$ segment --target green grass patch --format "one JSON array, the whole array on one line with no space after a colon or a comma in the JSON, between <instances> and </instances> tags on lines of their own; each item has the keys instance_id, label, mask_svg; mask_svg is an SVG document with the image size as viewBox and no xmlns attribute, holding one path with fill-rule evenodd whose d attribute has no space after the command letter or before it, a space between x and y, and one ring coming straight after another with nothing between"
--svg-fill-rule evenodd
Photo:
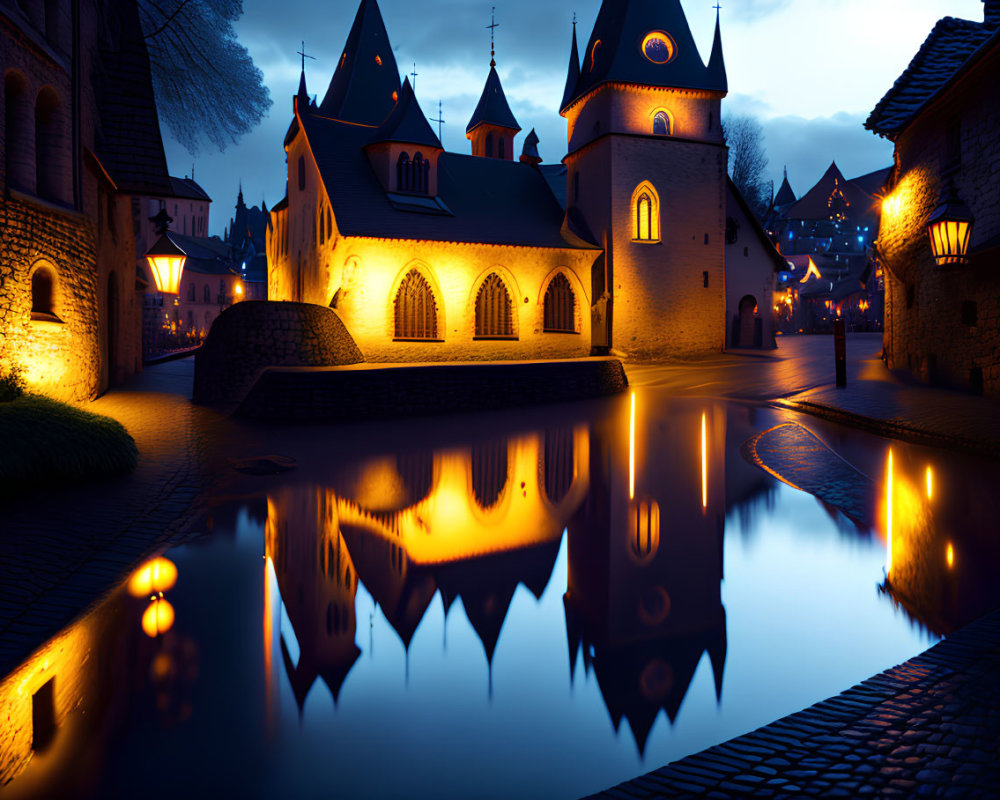
<instances>
[{"instance_id":1,"label":"green grass patch","mask_svg":"<svg viewBox=\"0 0 1000 800\"><path fill-rule=\"evenodd\" d=\"M138 453L134 440L119 422L41 396L25 395L8 402L0 402L0 497L25 490L59 484L76 483L131 473L137 465Z\"/></svg>"}]
</instances>

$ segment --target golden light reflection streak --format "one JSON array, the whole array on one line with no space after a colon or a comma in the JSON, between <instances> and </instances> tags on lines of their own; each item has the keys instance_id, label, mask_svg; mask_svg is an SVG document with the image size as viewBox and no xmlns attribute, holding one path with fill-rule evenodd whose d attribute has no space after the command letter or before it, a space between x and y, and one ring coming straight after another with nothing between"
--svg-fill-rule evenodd
<instances>
[{"instance_id":1,"label":"golden light reflection streak","mask_svg":"<svg viewBox=\"0 0 1000 800\"><path fill-rule=\"evenodd\" d=\"M266 717L269 733L273 728L275 713L275 694L273 685L274 679L272 655L273 645L273 615L274 599L272 595L272 585L277 581L271 556L265 556L264 585L263 634L263 643L265 670Z\"/></svg>"},{"instance_id":2,"label":"golden light reflection streak","mask_svg":"<svg viewBox=\"0 0 1000 800\"><path fill-rule=\"evenodd\" d=\"M708 500L708 463L707 440L707 413L703 412L702 418L701 435L701 450L702 458L701 462L702 476L702 501L703 511L707 510Z\"/></svg>"},{"instance_id":3,"label":"golden light reflection streak","mask_svg":"<svg viewBox=\"0 0 1000 800\"><path fill-rule=\"evenodd\" d=\"M634 500L635 494L635 428L636 406L636 396L634 392L631 395L630 427L629 438L629 494L630 500Z\"/></svg>"},{"instance_id":4,"label":"golden light reflection streak","mask_svg":"<svg viewBox=\"0 0 1000 800\"><path fill-rule=\"evenodd\" d=\"M886 578L890 576L892 566L893 502L893 455L891 447L888 454L887 476L886 515L886 539L887 547L886 570Z\"/></svg>"},{"instance_id":5,"label":"golden light reflection streak","mask_svg":"<svg viewBox=\"0 0 1000 800\"><path fill-rule=\"evenodd\" d=\"M933 499L933 471L931 466L928 466L926 470L926 492L928 500Z\"/></svg>"}]
</instances>

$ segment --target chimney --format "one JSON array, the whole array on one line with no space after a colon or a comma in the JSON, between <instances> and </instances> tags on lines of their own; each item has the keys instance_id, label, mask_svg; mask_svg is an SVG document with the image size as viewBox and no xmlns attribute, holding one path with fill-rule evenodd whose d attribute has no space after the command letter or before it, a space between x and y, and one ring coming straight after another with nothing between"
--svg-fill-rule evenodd
<instances>
[{"instance_id":1,"label":"chimney","mask_svg":"<svg viewBox=\"0 0 1000 800\"><path fill-rule=\"evenodd\" d=\"M1000 0L984 0L984 22L987 27L993 28L1000 27Z\"/></svg>"}]
</instances>

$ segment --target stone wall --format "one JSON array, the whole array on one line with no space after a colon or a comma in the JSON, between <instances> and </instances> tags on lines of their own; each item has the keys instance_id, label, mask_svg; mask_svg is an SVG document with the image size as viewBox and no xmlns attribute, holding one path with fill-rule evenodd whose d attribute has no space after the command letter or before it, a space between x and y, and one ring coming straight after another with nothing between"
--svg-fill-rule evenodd
<instances>
[{"instance_id":1,"label":"stone wall","mask_svg":"<svg viewBox=\"0 0 1000 800\"><path fill-rule=\"evenodd\" d=\"M521 406L566 402L622 393L629 385L622 363L615 359L583 359L548 362L514 362L419 365L376 368L292 369L269 369L264 371L239 408L240 416L264 422L340 422L369 419L385 419L511 408Z\"/></svg>"},{"instance_id":2,"label":"stone wall","mask_svg":"<svg viewBox=\"0 0 1000 800\"><path fill-rule=\"evenodd\" d=\"M0 361L6 367L13 365L22 368L29 389L62 400L80 401L95 398L99 387L101 367L98 314L98 293L93 224L82 215L19 196L13 196L0 206ZM32 273L39 268L49 269L54 277L53 318L32 315Z\"/></svg>"},{"instance_id":3,"label":"stone wall","mask_svg":"<svg viewBox=\"0 0 1000 800\"><path fill-rule=\"evenodd\" d=\"M1000 176L1000 84L974 75L931 111L920 118L897 140L898 179L884 206L878 246L886 269L886 351L890 367L910 370L928 383L978 391L1000 399L1000 247L990 245L1000 238L1000 196L996 189ZM959 197L973 212L976 220L971 241L972 259L969 265L938 267L932 257L926 223L947 188L949 127L957 119L960 125L961 157L953 178ZM1000 57L995 54L992 61L994 73Z\"/></svg>"},{"instance_id":4,"label":"stone wall","mask_svg":"<svg viewBox=\"0 0 1000 800\"><path fill-rule=\"evenodd\" d=\"M325 307L305 304L251 301L236 304L225 311L215 320L204 344L196 354L193 400L199 403L233 403L241 401L266 367L321 367L362 363L364 358L336 313Z\"/></svg>"}]
</instances>

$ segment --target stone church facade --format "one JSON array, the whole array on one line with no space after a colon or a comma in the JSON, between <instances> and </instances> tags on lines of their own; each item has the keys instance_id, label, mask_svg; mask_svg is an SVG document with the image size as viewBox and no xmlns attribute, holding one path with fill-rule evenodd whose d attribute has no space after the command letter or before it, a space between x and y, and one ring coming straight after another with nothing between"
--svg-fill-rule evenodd
<instances>
[{"instance_id":1,"label":"stone church facade","mask_svg":"<svg viewBox=\"0 0 1000 800\"><path fill-rule=\"evenodd\" d=\"M0 0L0 53L4 69L0 125L0 325L0 361L5 369L20 368L30 388L63 400L87 400L141 369L141 296L137 293L136 253L131 204L132 194L161 192L169 187L145 51L135 0L52 0L46 3L23 0Z\"/></svg>"},{"instance_id":2,"label":"stone church facade","mask_svg":"<svg viewBox=\"0 0 1000 800\"><path fill-rule=\"evenodd\" d=\"M519 162L514 160L514 139L521 129L505 98L494 61L467 133L473 154L445 153L406 80L402 84L376 0L362 0L337 69L322 103L310 102L303 75L286 144L289 195L271 211L268 241L268 298L333 306L369 361L559 358L611 352L638 359L720 352L726 345L726 280L727 154L720 123L721 101L728 91L719 27L707 67L696 48L679 0L604 2L581 60L575 33L561 112L568 122L568 154L561 165L541 165L533 130L525 140Z\"/></svg>"}]
</instances>

